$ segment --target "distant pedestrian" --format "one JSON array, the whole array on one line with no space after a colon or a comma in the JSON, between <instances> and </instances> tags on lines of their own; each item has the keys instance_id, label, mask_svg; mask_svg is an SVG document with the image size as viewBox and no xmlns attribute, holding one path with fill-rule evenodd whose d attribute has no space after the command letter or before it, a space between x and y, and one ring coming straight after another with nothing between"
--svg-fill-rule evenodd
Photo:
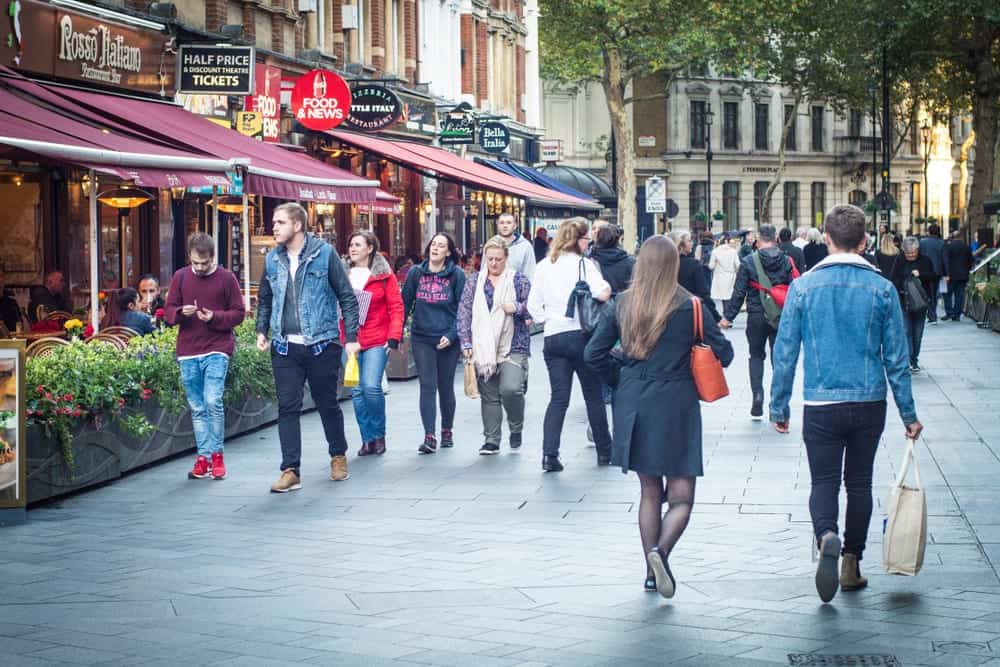
<instances>
[{"instance_id":1,"label":"distant pedestrian","mask_svg":"<svg viewBox=\"0 0 1000 667\"><path fill-rule=\"evenodd\" d=\"M278 403L278 432L282 456L280 477L271 487L272 493L287 493L301 488L301 416L305 381L309 383L310 392L321 419L330 457L330 479L337 482L349 479L346 453L348 448L342 411L338 402L338 384L343 350L352 355L361 351L358 341L358 302L343 263L331 245L306 231L308 213L299 203L289 202L275 207L272 217L273 235L278 245L267 254L260 283L257 323L257 348L263 352L270 350ZM345 345L341 350L340 318L343 322Z\"/></svg>"},{"instance_id":2,"label":"distant pedestrian","mask_svg":"<svg viewBox=\"0 0 1000 667\"><path fill-rule=\"evenodd\" d=\"M875 253L876 264L882 276L892 281L892 272L895 264L900 253L899 248L891 234L882 234L879 240L879 246Z\"/></svg>"},{"instance_id":3,"label":"distant pedestrian","mask_svg":"<svg viewBox=\"0 0 1000 667\"><path fill-rule=\"evenodd\" d=\"M189 264L173 273L164 309L167 322L177 326L176 351L182 383L190 410L197 454L193 468L189 473L190 479L225 479L227 472L224 460L225 413L223 399L230 360L235 350L234 330L245 318L245 307L238 280L231 272L215 263L215 241L207 234L197 233L189 237L187 245Z\"/></svg>"},{"instance_id":4,"label":"distant pedestrian","mask_svg":"<svg viewBox=\"0 0 1000 667\"><path fill-rule=\"evenodd\" d=\"M779 232L779 247L786 255L792 259L799 273L805 273L805 258L803 250L797 247L791 240L791 230L787 228L782 228Z\"/></svg>"},{"instance_id":5,"label":"distant pedestrian","mask_svg":"<svg viewBox=\"0 0 1000 667\"><path fill-rule=\"evenodd\" d=\"M739 253L738 249L740 241L738 236L728 236L722 244L714 250L710 262L710 267L713 272L711 287L711 297L713 302L717 300L721 302L724 312L727 302L731 299L740 263Z\"/></svg>"},{"instance_id":6,"label":"distant pedestrian","mask_svg":"<svg viewBox=\"0 0 1000 667\"><path fill-rule=\"evenodd\" d=\"M937 307L940 296L940 283L945 274L944 253L944 242L941 237L941 230L939 225L932 224L928 226L928 235L920 239L919 243L920 255L930 259L936 277L928 283L930 301L930 305L927 310L927 319L930 324L936 325L938 320Z\"/></svg>"},{"instance_id":7,"label":"distant pedestrian","mask_svg":"<svg viewBox=\"0 0 1000 667\"><path fill-rule=\"evenodd\" d=\"M679 252L672 240L657 234L645 240L638 257L633 283L612 309L607 310L584 353L585 361L616 389L614 399L614 425L613 464L638 472L642 492L638 516L643 553L647 560L645 590L657 590L665 597L673 597L677 585L668 564L668 557L687 526L693 506L696 478L703 474L701 409L691 370L691 348L696 342L694 335L694 307L700 308L704 325L704 339L725 366L733 360L733 349L717 327L709 326L709 309L678 284ZM623 349L620 362L609 353L619 340ZM665 490L669 509L661 520L660 511Z\"/></svg>"},{"instance_id":8,"label":"distant pedestrian","mask_svg":"<svg viewBox=\"0 0 1000 667\"><path fill-rule=\"evenodd\" d=\"M889 278L898 291L903 310L903 318L910 349L910 372L915 373L920 372L919 359L924 331L927 310L933 298L931 290L937 275L929 258L920 254L920 241L911 235L902 241L902 255L897 256ZM921 288L923 292L921 298L913 299L907 297L907 292L916 290ZM911 290L907 289L907 281L914 283Z\"/></svg>"},{"instance_id":9,"label":"distant pedestrian","mask_svg":"<svg viewBox=\"0 0 1000 667\"><path fill-rule=\"evenodd\" d=\"M353 232L348 241L348 276L359 305L359 323L357 341L361 349L357 354L359 369L359 382L351 391L353 405L363 444L358 452L359 456L384 454L386 450L386 409L382 381L390 349L397 349L402 338L404 322L402 298L399 285L387 261L379 251L379 239L370 231Z\"/></svg>"},{"instance_id":10,"label":"distant pedestrian","mask_svg":"<svg viewBox=\"0 0 1000 667\"><path fill-rule=\"evenodd\" d=\"M821 600L828 603L839 589L849 591L864 588L868 582L859 572L873 508L872 483L874 458L885 425L887 379L908 438L917 439L923 428L917 418L906 366L909 353L903 330L903 313L886 280L860 254L865 250L865 213L857 206L837 206L826 216L825 227L830 255L790 286L775 348L770 418L779 432L789 433L789 406L800 349L804 349L803 434L811 475L810 513L820 557L814 581ZM843 477L848 497L842 551L838 525L840 481Z\"/></svg>"},{"instance_id":11,"label":"distant pedestrian","mask_svg":"<svg viewBox=\"0 0 1000 667\"><path fill-rule=\"evenodd\" d=\"M547 473L564 470L559 455L563 426L571 395L573 374L580 380L590 426L595 440L598 465L610 465L611 436L608 426L606 409L602 400L600 378L583 362L583 351L587 338L581 329L578 308L569 309L571 296L579 282L586 282L593 300L605 302L611 297L611 288L594 261L582 256L590 243L589 223L584 218L573 218L562 222L552 243L549 257L538 264L528 299L528 310L533 321L544 324L544 342L543 353L549 376L551 396L544 418L542 467Z\"/></svg>"},{"instance_id":12,"label":"distant pedestrian","mask_svg":"<svg viewBox=\"0 0 1000 667\"><path fill-rule=\"evenodd\" d=\"M685 230L674 230L667 235L673 241L679 253L679 265L678 284L689 292L701 299L711 316L710 320L706 320L709 324L716 323L720 320L721 316L716 308L699 261L692 256L692 241L691 234Z\"/></svg>"},{"instance_id":13,"label":"distant pedestrian","mask_svg":"<svg viewBox=\"0 0 1000 667\"><path fill-rule=\"evenodd\" d=\"M788 285L793 281L794 263L776 246L776 231L773 225L765 224L759 228L758 250L745 258L741 262L732 297L725 309L724 318L719 324L723 328L731 327L745 300L747 307L747 319L746 334L749 345L749 372L752 395L751 420L763 421L764 390L763 377L768 345L773 349L778 323L770 320L761 297L764 290L759 271L763 271L772 286Z\"/></svg>"},{"instance_id":14,"label":"distant pedestrian","mask_svg":"<svg viewBox=\"0 0 1000 667\"><path fill-rule=\"evenodd\" d=\"M542 261L547 256L549 248L549 244L547 231L545 227L537 227L533 242L536 264Z\"/></svg>"},{"instance_id":15,"label":"distant pedestrian","mask_svg":"<svg viewBox=\"0 0 1000 667\"><path fill-rule=\"evenodd\" d=\"M945 307L946 313L942 320L960 321L964 305L965 290L975 261L971 249L963 240L961 231L957 230L951 236L950 240L946 245L943 253L945 274L944 278L947 282L947 291L945 295Z\"/></svg>"},{"instance_id":16,"label":"distant pedestrian","mask_svg":"<svg viewBox=\"0 0 1000 667\"><path fill-rule=\"evenodd\" d=\"M748 256L757 249L757 233L753 231L749 231L744 237L744 241L739 250L739 255L741 260Z\"/></svg>"},{"instance_id":17,"label":"distant pedestrian","mask_svg":"<svg viewBox=\"0 0 1000 667\"><path fill-rule=\"evenodd\" d=\"M702 233L694 253L694 257L701 265L704 274L706 285L711 285L712 281L712 271L710 267L711 256L715 248L715 239L711 231L706 231Z\"/></svg>"},{"instance_id":18,"label":"distant pedestrian","mask_svg":"<svg viewBox=\"0 0 1000 667\"><path fill-rule=\"evenodd\" d=\"M809 241L803 250L806 271L810 270L826 257L828 253L828 249L824 242L823 236L819 229L815 228L810 228L807 235Z\"/></svg>"},{"instance_id":19,"label":"distant pedestrian","mask_svg":"<svg viewBox=\"0 0 1000 667\"><path fill-rule=\"evenodd\" d=\"M503 213L497 218L497 233L509 247L509 257L508 261L512 270L522 274L530 281L534 273L536 262L533 244L520 234L514 215L507 213ZM476 270L480 271L483 267L479 266ZM485 248L482 254L485 255Z\"/></svg>"},{"instance_id":20,"label":"distant pedestrian","mask_svg":"<svg viewBox=\"0 0 1000 667\"><path fill-rule=\"evenodd\" d=\"M592 235L593 239L590 256L599 265L603 278L611 285L612 297L624 291L630 284L635 263L635 257L627 253L620 245L620 237L617 226L606 224L592 228Z\"/></svg>"},{"instance_id":21,"label":"distant pedestrian","mask_svg":"<svg viewBox=\"0 0 1000 667\"><path fill-rule=\"evenodd\" d=\"M501 236L489 240L484 246L484 269L470 277L464 288L458 314L458 332L464 357L475 366L484 430L484 443L480 449L480 455L493 455L499 452L502 433L503 412L507 413L510 449L515 452L521 447L525 405L525 394L530 353L527 302L530 291L530 282L525 276L508 265L509 247Z\"/></svg>"},{"instance_id":22,"label":"distant pedestrian","mask_svg":"<svg viewBox=\"0 0 1000 667\"><path fill-rule=\"evenodd\" d=\"M424 252L425 260L411 269L403 289L404 315L409 316L412 312L411 329L411 344L419 378L419 408L425 436L417 451L423 455L437 452L438 442L436 431L438 400L441 408L441 448L454 447L453 429L456 404L454 388L456 370L460 352L457 324L458 309L467 276L457 263L459 254L453 239L446 233L437 233L430 240Z\"/></svg>"},{"instance_id":23,"label":"distant pedestrian","mask_svg":"<svg viewBox=\"0 0 1000 667\"><path fill-rule=\"evenodd\" d=\"M114 302L108 310L109 321L114 309L118 310L115 324L131 329L140 335L147 335L154 332L152 320L153 313L148 314L142 310L142 301L137 290L130 288L124 288L116 291L113 296Z\"/></svg>"},{"instance_id":24,"label":"distant pedestrian","mask_svg":"<svg viewBox=\"0 0 1000 667\"><path fill-rule=\"evenodd\" d=\"M799 250L804 249L808 242L808 233L809 227L801 226L797 228L795 238L792 242Z\"/></svg>"}]
</instances>

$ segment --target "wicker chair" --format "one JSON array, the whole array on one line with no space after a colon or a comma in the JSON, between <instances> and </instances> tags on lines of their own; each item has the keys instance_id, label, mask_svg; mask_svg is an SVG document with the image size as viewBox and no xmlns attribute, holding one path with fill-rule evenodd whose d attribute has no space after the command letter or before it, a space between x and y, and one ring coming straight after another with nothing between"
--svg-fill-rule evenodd
<instances>
[{"instance_id":1,"label":"wicker chair","mask_svg":"<svg viewBox=\"0 0 1000 667\"><path fill-rule=\"evenodd\" d=\"M26 359L41 358L51 355L55 349L61 346L69 345L69 341L61 338L53 337L45 337L32 342L26 349Z\"/></svg>"},{"instance_id":2,"label":"wicker chair","mask_svg":"<svg viewBox=\"0 0 1000 667\"><path fill-rule=\"evenodd\" d=\"M65 311L58 310L49 312L45 315L43 319L47 321L66 321L74 318L75 316L71 313Z\"/></svg>"},{"instance_id":3,"label":"wicker chair","mask_svg":"<svg viewBox=\"0 0 1000 667\"><path fill-rule=\"evenodd\" d=\"M117 335L102 332L97 334L96 334L87 339L87 344L91 344L99 342L110 344L118 350L123 351L127 349L128 344L126 339Z\"/></svg>"},{"instance_id":4,"label":"wicker chair","mask_svg":"<svg viewBox=\"0 0 1000 667\"><path fill-rule=\"evenodd\" d=\"M120 337L127 340L131 338L139 335L139 333L133 329L123 326L112 326L101 329L99 333L104 334L108 334Z\"/></svg>"}]
</instances>

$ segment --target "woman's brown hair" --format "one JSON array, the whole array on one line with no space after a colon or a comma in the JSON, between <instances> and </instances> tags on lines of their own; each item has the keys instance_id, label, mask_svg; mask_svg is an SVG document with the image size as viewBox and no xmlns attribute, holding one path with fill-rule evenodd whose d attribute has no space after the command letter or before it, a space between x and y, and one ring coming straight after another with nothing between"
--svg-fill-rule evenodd
<instances>
[{"instance_id":1,"label":"woman's brown hair","mask_svg":"<svg viewBox=\"0 0 1000 667\"><path fill-rule=\"evenodd\" d=\"M561 223L553 240L550 245L549 256L550 261L555 263L561 254L565 253L580 254L578 241L589 233L590 227L586 219L578 217L565 220Z\"/></svg>"},{"instance_id":2,"label":"woman's brown hair","mask_svg":"<svg viewBox=\"0 0 1000 667\"><path fill-rule=\"evenodd\" d=\"M370 248L373 248L368 260L368 268L372 267L376 255L379 254L380 245L377 236L372 232L365 230L353 232L348 239L348 248L352 240L356 237L362 237ZM355 266L348 254L348 267L352 268Z\"/></svg>"},{"instance_id":3,"label":"woman's brown hair","mask_svg":"<svg viewBox=\"0 0 1000 667\"><path fill-rule=\"evenodd\" d=\"M617 306L623 351L631 358L642 360L647 359L659 341L670 317L689 296L688 292L678 285L679 255L677 247L671 239L662 235L655 235L648 238L641 247L635 266L631 286L623 294Z\"/></svg>"}]
</instances>

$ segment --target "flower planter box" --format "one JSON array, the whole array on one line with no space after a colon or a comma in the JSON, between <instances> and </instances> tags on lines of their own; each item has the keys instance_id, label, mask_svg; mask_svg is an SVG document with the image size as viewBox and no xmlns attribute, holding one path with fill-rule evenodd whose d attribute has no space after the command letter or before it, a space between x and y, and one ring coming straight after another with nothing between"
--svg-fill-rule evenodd
<instances>
[{"instance_id":1,"label":"flower planter box","mask_svg":"<svg viewBox=\"0 0 1000 667\"><path fill-rule=\"evenodd\" d=\"M978 322L984 321L986 314L986 304L981 294L975 290L971 290L966 293L965 315Z\"/></svg>"},{"instance_id":2,"label":"flower planter box","mask_svg":"<svg viewBox=\"0 0 1000 667\"><path fill-rule=\"evenodd\" d=\"M137 468L186 452L194 452L195 444L189 410L171 414L152 400L140 409L156 429L149 437L139 438L125 432L111 420L105 420L100 429L90 422L75 431L72 445L75 461L75 474L72 479L64 462L59 441L49 435L39 426L29 426L27 434L28 502L33 503L80 490L115 479ZM237 406L226 407L226 439L232 438L274 422L278 418L276 401L249 397ZM307 389L303 404L305 409L312 409L314 404Z\"/></svg>"},{"instance_id":3,"label":"flower planter box","mask_svg":"<svg viewBox=\"0 0 1000 667\"><path fill-rule=\"evenodd\" d=\"M1000 305L994 304L989 304L986 309L986 319L994 332L1000 332Z\"/></svg>"},{"instance_id":4,"label":"flower planter box","mask_svg":"<svg viewBox=\"0 0 1000 667\"><path fill-rule=\"evenodd\" d=\"M387 375L390 380L408 380L417 376L417 371L415 361L412 352L411 343L409 337L400 342L398 349L390 350L386 369Z\"/></svg>"}]
</instances>

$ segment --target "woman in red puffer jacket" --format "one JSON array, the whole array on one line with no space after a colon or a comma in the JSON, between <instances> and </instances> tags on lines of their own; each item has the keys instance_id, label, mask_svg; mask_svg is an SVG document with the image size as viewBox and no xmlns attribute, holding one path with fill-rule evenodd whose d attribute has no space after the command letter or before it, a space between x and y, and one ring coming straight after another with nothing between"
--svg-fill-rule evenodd
<instances>
[{"instance_id":1,"label":"woman in red puffer jacket","mask_svg":"<svg viewBox=\"0 0 1000 667\"><path fill-rule=\"evenodd\" d=\"M352 399L363 442L357 455L383 454L386 450L385 438L386 430L385 400L381 384L387 362L389 350L397 348L403 332L404 311L399 284L388 263L379 252L379 242L375 235L367 231L357 231L348 240L348 275L359 302L359 327L357 340L361 347L358 357L360 383L352 389Z\"/></svg>"}]
</instances>

